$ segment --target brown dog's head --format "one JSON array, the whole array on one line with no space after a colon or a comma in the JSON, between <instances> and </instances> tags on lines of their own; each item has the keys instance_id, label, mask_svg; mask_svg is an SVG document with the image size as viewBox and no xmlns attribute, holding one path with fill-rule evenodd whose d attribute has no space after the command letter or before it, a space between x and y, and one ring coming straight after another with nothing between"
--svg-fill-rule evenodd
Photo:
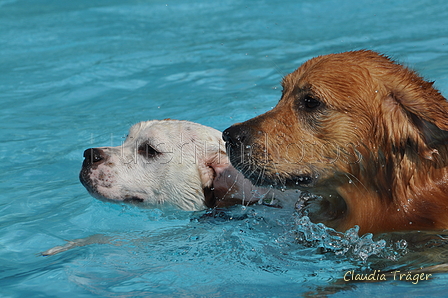
<instances>
[{"instance_id":1,"label":"brown dog's head","mask_svg":"<svg viewBox=\"0 0 448 298\"><path fill-rule=\"evenodd\" d=\"M448 209L444 209L444 224L434 218L440 210L440 200L428 200L429 194L444 198L443 208L447 207L448 198L446 182L448 178L447 158L448 124L448 104L441 94L414 72L373 51L356 51L317 57L306 62L298 69L284 78L282 97L275 108L262 115L231 127L224 131L223 135L232 164L257 185L273 185L280 188L298 188L322 197L319 201L306 203L310 218L340 230L359 225L362 232L369 232L424 228L437 228L448 222ZM438 184L438 190L428 191L429 183ZM445 185L441 187L440 179L445 180ZM418 213L411 209L424 208Z\"/></svg>"}]
</instances>

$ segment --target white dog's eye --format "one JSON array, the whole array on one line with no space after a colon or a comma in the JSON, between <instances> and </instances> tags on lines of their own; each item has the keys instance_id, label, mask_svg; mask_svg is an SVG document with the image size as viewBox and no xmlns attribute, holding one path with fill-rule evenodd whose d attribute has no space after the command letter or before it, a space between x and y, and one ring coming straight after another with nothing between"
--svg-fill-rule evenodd
<instances>
[{"instance_id":1,"label":"white dog's eye","mask_svg":"<svg viewBox=\"0 0 448 298\"><path fill-rule=\"evenodd\" d=\"M158 151L148 143L142 143L138 148L138 153L146 158L150 159L155 157L162 153Z\"/></svg>"}]
</instances>

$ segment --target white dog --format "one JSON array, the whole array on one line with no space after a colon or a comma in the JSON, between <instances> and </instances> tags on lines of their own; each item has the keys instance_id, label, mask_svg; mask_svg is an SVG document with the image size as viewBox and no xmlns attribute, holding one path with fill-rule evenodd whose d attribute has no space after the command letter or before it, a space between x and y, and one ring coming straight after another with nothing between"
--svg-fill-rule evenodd
<instances>
[{"instance_id":1,"label":"white dog","mask_svg":"<svg viewBox=\"0 0 448 298\"><path fill-rule=\"evenodd\" d=\"M231 165L227 157L220 132L212 128L186 121L170 120L140 122L133 126L122 146L85 149L84 160L80 174L80 181L92 195L98 199L116 202L127 202L149 207L171 206L185 210L197 211L213 207L224 207L240 203L247 204L260 201L265 204L278 203L275 199L280 198L282 204L295 202L298 195L295 191L285 191L256 187ZM98 234L89 237L68 241L64 246L56 246L40 254L45 256L57 254L75 247L101 243L111 243L114 237Z\"/></svg>"},{"instance_id":2,"label":"white dog","mask_svg":"<svg viewBox=\"0 0 448 298\"><path fill-rule=\"evenodd\" d=\"M250 203L273 195L273 191L266 188L256 187L239 172L231 166L226 154L224 144L221 138L221 132L209 127L186 121L168 120L139 122L132 127L124 143L117 147L104 147L87 149L84 153L85 158L80 174L80 181L94 197L103 200L137 203L144 206L154 207L170 205L185 210L202 210L208 207L223 207L241 203Z\"/></svg>"}]
</instances>

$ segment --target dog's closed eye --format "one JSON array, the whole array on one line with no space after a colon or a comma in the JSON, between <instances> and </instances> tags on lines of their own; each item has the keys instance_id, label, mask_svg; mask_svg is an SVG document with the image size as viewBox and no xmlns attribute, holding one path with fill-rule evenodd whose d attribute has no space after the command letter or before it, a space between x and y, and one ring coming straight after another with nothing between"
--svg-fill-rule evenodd
<instances>
[{"instance_id":1,"label":"dog's closed eye","mask_svg":"<svg viewBox=\"0 0 448 298\"><path fill-rule=\"evenodd\" d=\"M162 153L160 152L154 148L151 144L145 142L138 147L138 153L148 159L151 159L156 157Z\"/></svg>"}]
</instances>

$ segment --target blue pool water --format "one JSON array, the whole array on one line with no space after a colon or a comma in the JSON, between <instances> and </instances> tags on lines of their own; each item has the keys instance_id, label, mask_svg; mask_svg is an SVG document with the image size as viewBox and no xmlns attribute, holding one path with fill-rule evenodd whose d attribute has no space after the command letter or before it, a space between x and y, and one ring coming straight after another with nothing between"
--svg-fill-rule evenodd
<instances>
[{"instance_id":1,"label":"blue pool water","mask_svg":"<svg viewBox=\"0 0 448 298\"><path fill-rule=\"evenodd\" d=\"M336 297L407 295L412 296L446 296L448 274L438 274L431 280L414 285L408 282L393 281L358 284L340 283L345 271L370 268L373 258L394 265L407 250L399 247L382 248L386 242L355 237L334 249L322 239L330 236L324 228L295 217L292 210L255 206L228 210L228 217L203 219L199 213L150 210L101 202L90 197L78 180L83 150L89 147L119 145L131 125L143 120L168 118L190 120L222 130L234 123L254 117L275 105L280 95L280 79L306 60L317 55L364 48L383 52L417 70L436 85L444 94L448 94L448 2L424 0L370 1L305 0L297 1L249 1L235 0L213 1L90 0L64 1L0 0L0 122L1 132L0 165L0 297L292 297L324 293ZM111 243L82 246L53 256L43 257L39 253L70 240L96 235L112 238Z\"/></svg>"}]
</instances>

